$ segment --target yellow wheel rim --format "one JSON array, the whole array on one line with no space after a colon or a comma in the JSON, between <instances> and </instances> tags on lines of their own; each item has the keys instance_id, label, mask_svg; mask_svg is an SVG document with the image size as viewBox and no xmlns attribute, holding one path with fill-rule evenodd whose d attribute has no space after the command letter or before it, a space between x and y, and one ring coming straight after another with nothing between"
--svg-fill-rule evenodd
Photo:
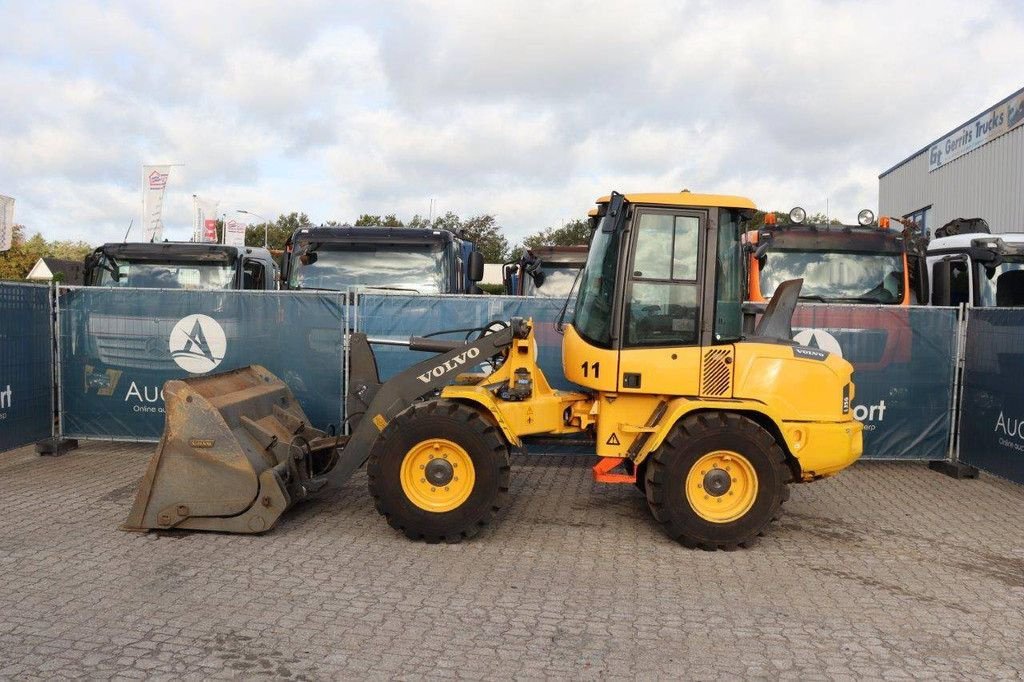
<instances>
[{"instance_id":1,"label":"yellow wheel rim","mask_svg":"<svg viewBox=\"0 0 1024 682\"><path fill-rule=\"evenodd\" d=\"M695 513L702 518L713 523L728 523L741 518L750 510L756 499L758 488L757 474L749 460L737 452L718 449L699 458L687 474L685 486L687 500Z\"/></svg>"},{"instance_id":2,"label":"yellow wheel rim","mask_svg":"<svg viewBox=\"0 0 1024 682\"><path fill-rule=\"evenodd\" d=\"M417 443L406 454L401 465L400 478L403 491L408 499L419 508L431 512L441 513L454 510L464 503L472 492L475 481L475 470L471 459L465 449L450 440L438 438L430 438Z\"/></svg>"}]
</instances>

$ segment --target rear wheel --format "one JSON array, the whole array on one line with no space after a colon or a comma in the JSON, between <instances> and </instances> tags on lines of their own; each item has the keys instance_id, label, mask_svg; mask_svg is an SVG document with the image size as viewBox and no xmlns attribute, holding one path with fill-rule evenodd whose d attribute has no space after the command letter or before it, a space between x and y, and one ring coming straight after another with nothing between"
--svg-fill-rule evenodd
<instances>
[{"instance_id":1,"label":"rear wheel","mask_svg":"<svg viewBox=\"0 0 1024 682\"><path fill-rule=\"evenodd\" d=\"M432 542L457 542L476 534L491 521L507 499L509 476L508 448L498 428L483 418L479 411L465 405L444 400L433 400L413 406L391 421L371 450L368 465L369 489L379 513L385 516L389 524L410 538Z\"/></svg>"},{"instance_id":2,"label":"rear wheel","mask_svg":"<svg viewBox=\"0 0 1024 682\"><path fill-rule=\"evenodd\" d=\"M652 514L670 536L686 546L708 549L730 549L751 544L778 515L782 504L788 496L787 485L791 478L785 455L770 433L749 418L730 413L703 413L685 418L675 425L661 445L647 458L646 495Z\"/></svg>"}]
</instances>

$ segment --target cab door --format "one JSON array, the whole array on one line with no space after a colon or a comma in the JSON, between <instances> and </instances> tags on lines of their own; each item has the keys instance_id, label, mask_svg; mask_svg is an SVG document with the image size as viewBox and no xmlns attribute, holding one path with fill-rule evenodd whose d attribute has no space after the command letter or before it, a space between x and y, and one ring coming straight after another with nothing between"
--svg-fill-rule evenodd
<instances>
[{"instance_id":1,"label":"cab door","mask_svg":"<svg viewBox=\"0 0 1024 682\"><path fill-rule=\"evenodd\" d=\"M621 322L619 374L619 391L623 393L682 395L698 395L701 352L701 303L703 299L700 283L704 278L705 234L709 215L703 210L639 207L633 222L633 246L625 276Z\"/></svg>"}]
</instances>

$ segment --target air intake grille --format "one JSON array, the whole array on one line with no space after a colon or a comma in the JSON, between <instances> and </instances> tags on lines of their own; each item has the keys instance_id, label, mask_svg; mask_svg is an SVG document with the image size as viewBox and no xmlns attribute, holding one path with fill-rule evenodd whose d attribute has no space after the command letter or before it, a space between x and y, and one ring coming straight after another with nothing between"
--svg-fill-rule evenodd
<instances>
[{"instance_id":1,"label":"air intake grille","mask_svg":"<svg viewBox=\"0 0 1024 682\"><path fill-rule=\"evenodd\" d=\"M726 396L730 393L732 348L715 348L706 352L703 361L701 391L702 395L719 397Z\"/></svg>"}]
</instances>

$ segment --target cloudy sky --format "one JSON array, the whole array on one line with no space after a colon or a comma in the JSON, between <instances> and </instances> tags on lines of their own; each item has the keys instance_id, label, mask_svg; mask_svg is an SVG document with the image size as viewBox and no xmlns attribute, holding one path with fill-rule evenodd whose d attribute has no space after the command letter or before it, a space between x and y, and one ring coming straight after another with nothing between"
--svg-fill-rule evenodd
<instances>
[{"instance_id":1,"label":"cloudy sky","mask_svg":"<svg viewBox=\"0 0 1024 682\"><path fill-rule=\"evenodd\" d=\"M863 2L799 0L776 2L479 2L316 2L67 2L0 0L0 193L17 197L17 220L50 238L119 241L132 217L139 224L141 163L175 162L165 205L165 237L188 238L193 193L221 200L221 210L244 209L267 216L303 210L315 221L352 221L361 213L396 212L402 219L431 210L496 214L513 242L537 229L585 214L595 197L608 191L709 191L749 195L761 208L824 210L827 196L833 213L852 222L859 207L877 207L878 173L1024 85L1020 46L1024 44L1024 5L1018 1Z\"/></svg>"}]
</instances>

